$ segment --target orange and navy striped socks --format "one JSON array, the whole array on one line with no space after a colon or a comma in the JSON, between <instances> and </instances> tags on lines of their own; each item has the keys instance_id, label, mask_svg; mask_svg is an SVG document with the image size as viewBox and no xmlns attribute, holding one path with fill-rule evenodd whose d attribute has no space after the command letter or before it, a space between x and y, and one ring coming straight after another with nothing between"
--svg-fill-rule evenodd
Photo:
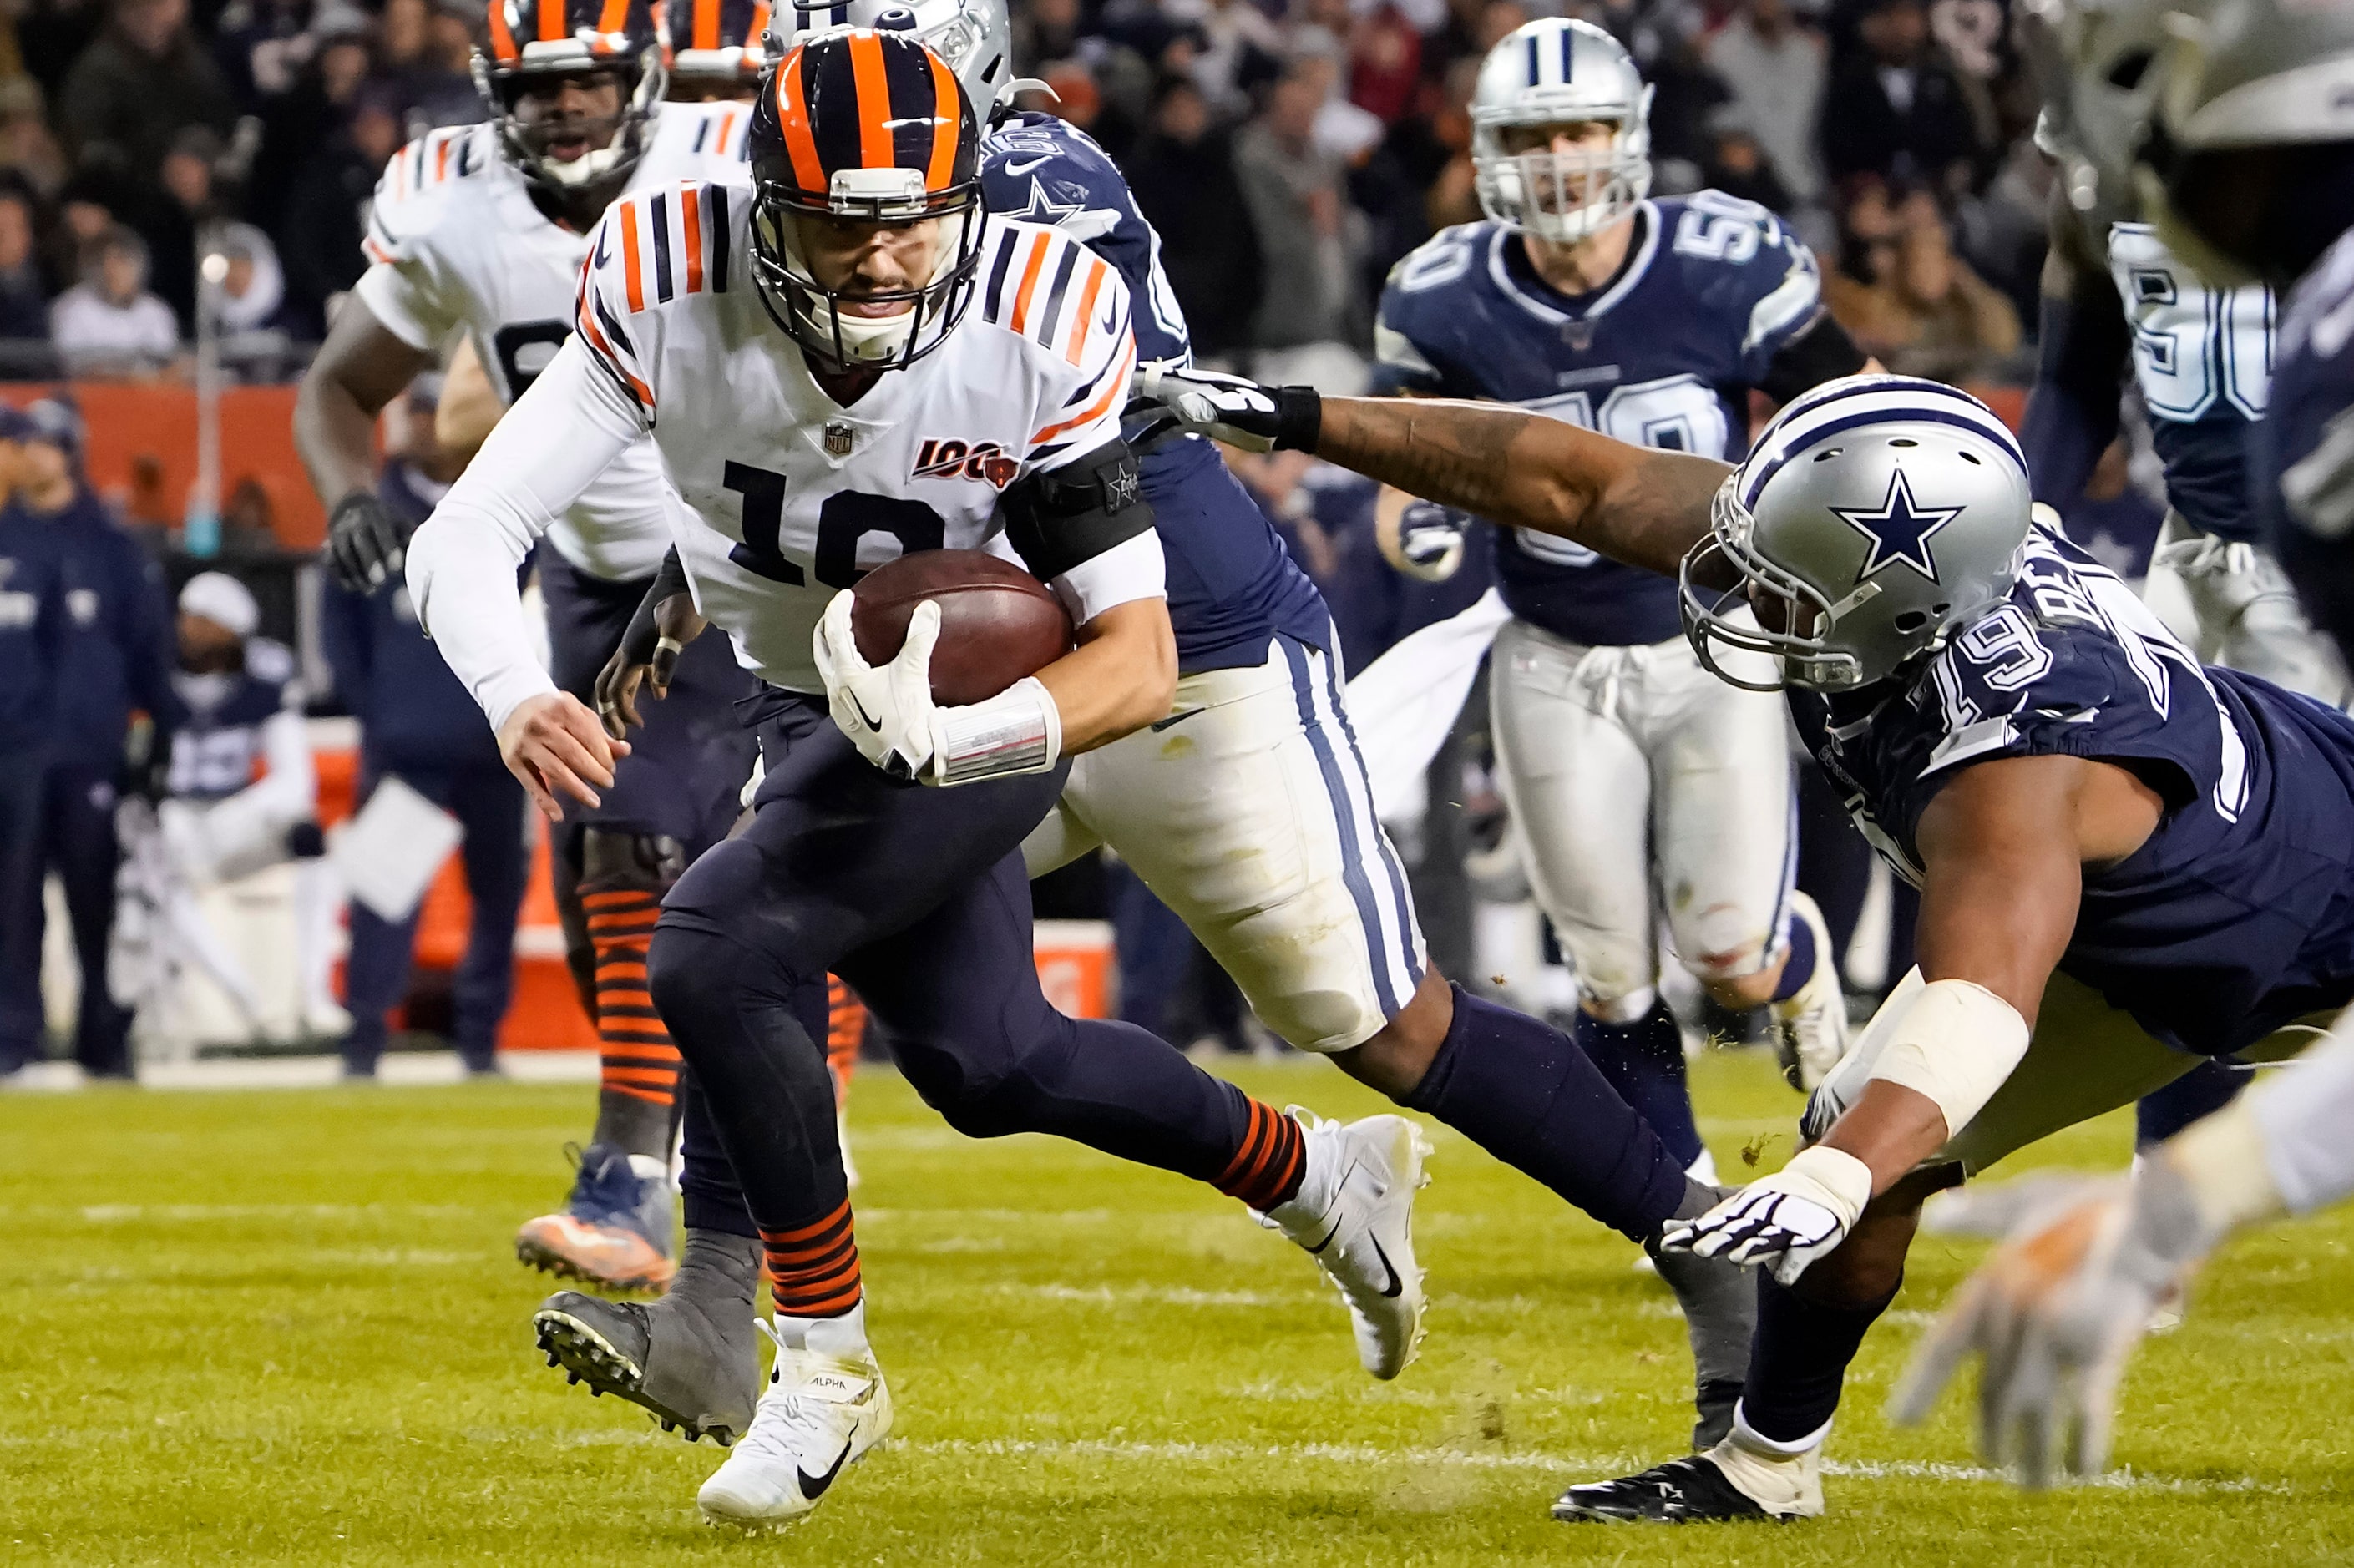
<instances>
[{"instance_id":1,"label":"orange and navy striped socks","mask_svg":"<svg viewBox=\"0 0 2354 1568\"><path fill-rule=\"evenodd\" d=\"M846 1199L827 1215L812 1224L786 1230L760 1232L776 1312L782 1317L811 1319L838 1317L857 1306L863 1298L863 1286L850 1205Z\"/></svg>"},{"instance_id":2,"label":"orange and navy striped socks","mask_svg":"<svg viewBox=\"0 0 2354 1568\"><path fill-rule=\"evenodd\" d=\"M581 897L595 956L595 988L600 1061L600 1098L620 1097L660 1108L666 1142L670 1109L676 1100L681 1058L647 989L647 949L660 912L658 894L641 888L584 885Z\"/></svg>"},{"instance_id":3,"label":"orange and navy striped socks","mask_svg":"<svg viewBox=\"0 0 2354 1568\"><path fill-rule=\"evenodd\" d=\"M1221 1192L1263 1214L1297 1195L1305 1169L1305 1140L1298 1121L1255 1099L1249 1099L1249 1121L1239 1149L1213 1183Z\"/></svg>"},{"instance_id":4,"label":"orange and navy striped socks","mask_svg":"<svg viewBox=\"0 0 2354 1568\"><path fill-rule=\"evenodd\" d=\"M837 1107L846 1103L852 1075L863 1044L868 1013L861 1001L838 977L827 976L829 1012L826 1053L828 1066L835 1085Z\"/></svg>"}]
</instances>

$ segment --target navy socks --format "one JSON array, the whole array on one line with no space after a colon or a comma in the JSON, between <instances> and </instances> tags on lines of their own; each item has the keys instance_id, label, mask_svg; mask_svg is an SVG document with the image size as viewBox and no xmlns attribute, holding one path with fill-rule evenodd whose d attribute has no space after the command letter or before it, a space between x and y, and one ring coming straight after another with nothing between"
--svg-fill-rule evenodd
<instances>
[{"instance_id":1,"label":"navy socks","mask_svg":"<svg viewBox=\"0 0 2354 1568\"><path fill-rule=\"evenodd\" d=\"M1831 1307L1806 1301L1762 1269L1757 1271L1757 1325L1741 1404L1742 1420L1748 1428L1775 1443L1797 1445L1815 1436L1830 1422L1839 1404L1845 1372L1871 1325L1889 1308L1896 1291L1864 1308Z\"/></svg>"},{"instance_id":2,"label":"navy socks","mask_svg":"<svg viewBox=\"0 0 2354 1568\"><path fill-rule=\"evenodd\" d=\"M1637 1022L1621 1024L1606 1022L1579 1008L1571 1034L1617 1095L1648 1122L1682 1170L1690 1168L1704 1151L1691 1107L1681 1031L1663 1000L1655 1001L1650 1011Z\"/></svg>"}]
</instances>

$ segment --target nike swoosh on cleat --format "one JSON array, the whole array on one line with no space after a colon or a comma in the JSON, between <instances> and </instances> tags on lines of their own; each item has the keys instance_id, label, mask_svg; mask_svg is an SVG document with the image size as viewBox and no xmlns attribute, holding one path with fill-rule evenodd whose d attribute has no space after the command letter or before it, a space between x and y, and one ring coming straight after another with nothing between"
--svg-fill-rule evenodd
<instances>
[{"instance_id":1,"label":"nike swoosh on cleat","mask_svg":"<svg viewBox=\"0 0 2354 1568\"><path fill-rule=\"evenodd\" d=\"M1380 1294L1385 1298L1395 1298L1402 1294L1403 1282L1377 1239L1369 1237L1378 1257L1382 1262L1389 1279L1389 1285Z\"/></svg>"},{"instance_id":2,"label":"nike swoosh on cleat","mask_svg":"<svg viewBox=\"0 0 2354 1568\"><path fill-rule=\"evenodd\" d=\"M846 1439L843 1451L823 1476L814 1477L796 1467L798 1480L804 1499L813 1502L830 1488L848 1458L854 1443L854 1439Z\"/></svg>"}]
</instances>

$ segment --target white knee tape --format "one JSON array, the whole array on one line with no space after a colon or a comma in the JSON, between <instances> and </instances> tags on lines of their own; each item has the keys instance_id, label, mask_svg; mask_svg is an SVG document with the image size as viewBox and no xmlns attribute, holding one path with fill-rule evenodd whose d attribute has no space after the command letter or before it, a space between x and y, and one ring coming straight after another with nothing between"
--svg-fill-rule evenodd
<instances>
[{"instance_id":1,"label":"white knee tape","mask_svg":"<svg viewBox=\"0 0 2354 1568\"><path fill-rule=\"evenodd\" d=\"M1872 1065L1871 1078L1898 1084L1925 1096L1939 1107L1949 1136L1960 1133L2018 1065L2028 1049L2031 1033L2023 1017L2007 1001L1976 982L1951 979L1929 982L1918 991Z\"/></svg>"}]
</instances>

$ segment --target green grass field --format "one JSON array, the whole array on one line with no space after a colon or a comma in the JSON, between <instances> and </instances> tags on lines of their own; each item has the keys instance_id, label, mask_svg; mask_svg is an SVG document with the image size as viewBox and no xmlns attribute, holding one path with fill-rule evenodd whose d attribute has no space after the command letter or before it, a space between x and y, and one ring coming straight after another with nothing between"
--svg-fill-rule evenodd
<instances>
[{"instance_id":1,"label":"green grass field","mask_svg":"<svg viewBox=\"0 0 2354 1568\"><path fill-rule=\"evenodd\" d=\"M852 1105L871 1326L899 1406L896 1432L792 1532L746 1542L701 1525L692 1494L718 1455L659 1434L636 1408L567 1387L532 1353L528 1314L549 1286L511 1261L512 1227L561 1195L560 1143L583 1130L582 1086L0 1097L0 1563L583 1563L721 1561L766 1563L2293 1563L2354 1561L2354 1265L2343 1216L2243 1240L2207 1277L2186 1327L2152 1343L2129 1381L2115 1482L2029 1499L1975 1468L1959 1394L1930 1429L1893 1432L1878 1408L1903 1355L1978 1249L1926 1239L1898 1310L1868 1345L1832 1446L1831 1518L1807 1525L1654 1531L1552 1523L1545 1506L1562 1485L1669 1457L1690 1426L1682 1330L1664 1288L1632 1268L1633 1250L1442 1128L1417 1231L1435 1302L1425 1355L1396 1384L1374 1385L1356 1369L1341 1309L1302 1256L1209 1191L1043 1139L975 1144L949 1133L892 1075L863 1075ZM1705 1128L1728 1172L1764 1134L1763 1170L1786 1157L1796 1102L1755 1058L1710 1058L1696 1068ZM1254 1093L1348 1116L1375 1109L1372 1097L1318 1063L1238 1070ZM2105 1166L2123 1160L2128 1130L2116 1118L2031 1152L2037 1160Z\"/></svg>"}]
</instances>

